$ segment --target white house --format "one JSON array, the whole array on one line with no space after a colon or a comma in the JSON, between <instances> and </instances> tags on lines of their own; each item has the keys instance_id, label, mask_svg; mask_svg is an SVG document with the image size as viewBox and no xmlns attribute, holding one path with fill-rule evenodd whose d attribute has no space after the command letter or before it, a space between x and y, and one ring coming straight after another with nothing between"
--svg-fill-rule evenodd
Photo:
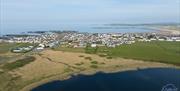
<instances>
[{"instance_id":1,"label":"white house","mask_svg":"<svg viewBox=\"0 0 180 91\"><path fill-rule=\"evenodd\" d=\"M40 47L44 48L46 46L43 44L39 44L39 48Z\"/></svg>"},{"instance_id":2,"label":"white house","mask_svg":"<svg viewBox=\"0 0 180 91\"><path fill-rule=\"evenodd\" d=\"M91 47L97 47L97 44L91 44Z\"/></svg>"}]
</instances>

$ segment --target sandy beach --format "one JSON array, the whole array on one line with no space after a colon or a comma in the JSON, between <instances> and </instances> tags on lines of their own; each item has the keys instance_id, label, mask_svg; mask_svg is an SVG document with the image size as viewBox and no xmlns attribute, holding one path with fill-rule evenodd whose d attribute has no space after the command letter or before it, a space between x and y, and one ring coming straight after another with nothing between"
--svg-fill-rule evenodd
<instances>
[{"instance_id":1,"label":"sandy beach","mask_svg":"<svg viewBox=\"0 0 180 91\"><path fill-rule=\"evenodd\" d=\"M167 27L147 27L150 29L156 30L158 32L162 34L166 34L170 35L168 34L175 35L180 35L180 28L178 29L179 28L175 29L171 29Z\"/></svg>"}]
</instances>

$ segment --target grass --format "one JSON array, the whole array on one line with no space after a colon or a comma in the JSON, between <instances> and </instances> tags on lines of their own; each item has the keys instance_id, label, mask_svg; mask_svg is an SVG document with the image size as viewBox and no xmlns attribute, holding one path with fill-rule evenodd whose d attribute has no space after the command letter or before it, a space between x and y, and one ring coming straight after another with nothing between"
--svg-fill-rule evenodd
<instances>
[{"instance_id":1,"label":"grass","mask_svg":"<svg viewBox=\"0 0 180 91\"><path fill-rule=\"evenodd\" d=\"M90 67L95 69L99 67L96 65L90 65Z\"/></svg>"},{"instance_id":2,"label":"grass","mask_svg":"<svg viewBox=\"0 0 180 91\"><path fill-rule=\"evenodd\" d=\"M4 56L0 56L0 64L3 63L13 57Z\"/></svg>"},{"instance_id":3,"label":"grass","mask_svg":"<svg viewBox=\"0 0 180 91\"><path fill-rule=\"evenodd\" d=\"M73 70L69 68L65 68L64 71L64 73L72 72Z\"/></svg>"},{"instance_id":4,"label":"grass","mask_svg":"<svg viewBox=\"0 0 180 91\"><path fill-rule=\"evenodd\" d=\"M172 63L170 64L180 65L180 42L165 42L155 41L153 42L138 42L134 44L128 45L122 45L115 48L109 48L107 54L112 57L119 57L135 59L141 60L154 61L166 63Z\"/></svg>"},{"instance_id":5,"label":"grass","mask_svg":"<svg viewBox=\"0 0 180 91\"><path fill-rule=\"evenodd\" d=\"M99 54L100 57L106 57L107 59L111 59L115 57L120 57L129 59L133 59L149 61L153 61L157 62L168 63L176 65L180 65L180 42L176 42L158 41L153 41L151 42L137 42L133 44L129 45L121 45L117 47L113 48L103 47L90 48L92 47L88 46L85 48L59 48L55 50L59 50L64 51L77 52L81 52L91 54ZM91 58L87 57L85 57L85 59L92 60Z\"/></svg>"},{"instance_id":6,"label":"grass","mask_svg":"<svg viewBox=\"0 0 180 91\"><path fill-rule=\"evenodd\" d=\"M89 46L88 45L85 49L85 53L92 54L96 54L98 50L98 47L93 48Z\"/></svg>"},{"instance_id":7,"label":"grass","mask_svg":"<svg viewBox=\"0 0 180 91\"><path fill-rule=\"evenodd\" d=\"M0 54L6 53L10 51L11 49L12 48L18 45L19 44L11 43L0 43Z\"/></svg>"},{"instance_id":8,"label":"grass","mask_svg":"<svg viewBox=\"0 0 180 91\"><path fill-rule=\"evenodd\" d=\"M98 62L96 61L92 61L91 64L98 64Z\"/></svg>"},{"instance_id":9,"label":"grass","mask_svg":"<svg viewBox=\"0 0 180 91\"><path fill-rule=\"evenodd\" d=\"M25 66L26 64L30 64L29 63L34 61L35 59L35 57L27 56L29 57L26 57L22 59L18 60L14 62L4 64L2 67L2 69L7 70L7 71L17 69L17 68Z\"/></svg>"},{"instance_id":10,"label":"grass","mask_svg":"<svg viewBox=\"0 0 180 91\"><path fill-rule=\"evenodd\" d=\"M81 63L77 63L74 65L80 66L84 64L84 62L79 62Z\"/></svg>"},{"instance_id":11,"label":"grass","mask_svg":"<svg viewBox=\"0 0 180 91\"><path fill-rule=\"evenodd\" d=\"M84 57L84 55L79 55L79 57Z\"/></svg>"},{"instance_id":12,"label":"grass","mask_svg":"<svg viewBox=\"0 0 180 91\"><path fill-rule=\"evenodd\" d=\"M86 57L83 59L90 60L91 62L92 58L90 57Z\"/></svg>"},{"instance_id":13,"label":"grass","mask_svg":"<svg viewBox=\"0 0 180 91\"><path fill-rule=\"evenodd\" d=\"M100 57L106 57L108 55L106 54L99 54Z\"/></svg>"},{"instance_id":14,"label":"grass","mask_svg":"<svg viewBox=\"0 0 180 91\"><path fill-rule=\"evenodd\" d=\"M76 48L64 47L56 47L58 48L54 48L53 50L58 51L71 52L77 52L84 53L85 52L84 48Z\"/></svg>"},{"instance_id":15,"label":"grass","mask_svg":"<svg viewBox=\"0 0 180 91\"><path fill-rule=\"evenodd\" d=\"M22 47L33 46L37 44L24 43L0 43L0 54L3 54L9 52L13 49L18 47Z\"/></svg>"},{"instance_id":16,"label":"grass","mask_svg":"<svg viewBox=\"0 0 180 91\"><path fill-rule=\"evenodd\" d=\"M105 58L109 59L112 59L114 57L109 56Z\"/></svg>"}]
</instances>

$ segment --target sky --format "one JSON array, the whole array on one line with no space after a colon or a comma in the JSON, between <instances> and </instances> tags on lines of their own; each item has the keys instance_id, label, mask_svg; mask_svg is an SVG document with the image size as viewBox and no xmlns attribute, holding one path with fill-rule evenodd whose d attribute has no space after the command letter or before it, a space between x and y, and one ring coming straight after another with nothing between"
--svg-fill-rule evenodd
<instances>
[{"instance_id":1,"label":"sky","mask_svg":"<svg viewBox=\"0 0 180 91\"><path fill-rule=\"evenodd\" d=\"M0 0L0 25L1 33L4 32L13 32L29 30L35 30L59 28L58 26L66 25L81 24L91 24L114 23L157 23L176 22L180 22L180 0Z\"/></svg>"}]
</instances>

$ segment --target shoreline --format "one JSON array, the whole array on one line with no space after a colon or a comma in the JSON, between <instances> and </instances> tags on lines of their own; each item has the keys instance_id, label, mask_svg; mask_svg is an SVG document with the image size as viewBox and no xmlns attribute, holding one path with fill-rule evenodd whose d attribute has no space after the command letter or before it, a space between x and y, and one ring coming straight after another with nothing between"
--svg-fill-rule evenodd
<instances>
[{"instance_id":1,"label":"shoreline","mask_svg":"<svg viewBox=\"0 0 180 91\"><path fill-rule=\"evenodd\" d=\"M143 69L158 68L171 68L180 69L178 68L180 67L176 66L170 64L158 63L160 64L158 65L147 66L137 67L123 67L125 68L121 67L115 68L111 67L113 68L107 68L109 69L106 68L102 69L104 68L96 69L91 69L83 71L76 71L78 72L74 71L75 72L61 74L46 78L34 83L28 85L21 89L20 91L30 91L35 88L42 85L50 82L57 81L67 80L72 77L73 74L74 76L81 75L93 75L99 72L108 73L115 73L119 72L132 71L138 71L139 69ZM153 63L157 63L159 62L150 62ZM161 65L162 64L164 65Z\"/></svg>"},{"instance_id":2,"label":"shoreline","mask_svg":"<svg viewBox=\"0 0 180 91\"><path fill-rule=\"evenodd\" d=\"M180 35L180 31L171 29L169 29L161 27L148 27L146 28L151 29L157 31L157 33L163 34L167 34L170 35L168 34L176 35Z\"/></svg>"}]
</instances>

